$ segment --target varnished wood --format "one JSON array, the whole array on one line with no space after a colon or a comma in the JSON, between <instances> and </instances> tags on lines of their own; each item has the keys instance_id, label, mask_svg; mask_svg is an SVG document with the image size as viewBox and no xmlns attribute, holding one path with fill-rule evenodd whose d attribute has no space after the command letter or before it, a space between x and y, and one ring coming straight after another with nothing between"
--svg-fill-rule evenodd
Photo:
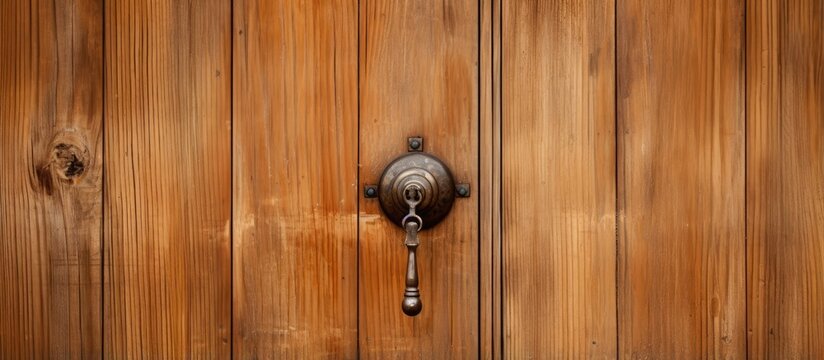
<instances>
[{"instance_id":1,"label":"varnished wood","mask_svg":"<svg viewBox=\"0 0 824 360\"><path fill-rule=\"evenodd\" d=\"M377 182L383 169L393 158L406 152L408 136L423 135L425 151L436 155L450 167L458 183L470 183L473 189L478 189L479 61L479 2L466 0L451 0L435 5L429 1L360 0L360 185ZM361 358L476 358L479 350L479 278L478 195L457 200L449 216L434 228L420 233L421 244L417 252L423 310L416 318L407 317L401 310L406 251L403 246L403 231L383 217L377 199L361 199L359 218L360 249L359 254L359 342Z\"/></svg>"},{"instance_id":2,"label":"varnished wood","mask_svg":"<svg viewBox=\"0 0 824 360\"><path fill-rule=\"evenodd\" d=\"M744 271L745 260L744 137L743 1L696 2L627 0L617 2L618 151L619 231L619 356L629 358L744 358L746 341Z\"/></svg>"},{"instance_id":3,"label":"varnished wood","mask_svg":"<svg viewBox=\"0 0 824 360\"><path fill-rule=\"evenodd\" d=\"M805 359L824 358L824 196L824 68L824 3L816 1L749 0L747 4L747 161L748 291L749 357L755 359Z\"/></svg>"},{"instance_id":4,"label":"varnished wood","mask_svg":"<svg viewBox=\"0 0 824 360\"><path fill-rule=\"evenodd\" d=\"M480 54L481 78L480 137L479 190L477 194L480 204L479 210L480 228L480 313L481 329L480 336L481 354L482 359L502 359L501 312L501 262L500 251L501 247L500 180L501 173L500 164L500 126L500 48L501 0L481 0Z\"/></svg>"},{"instance_id":5,"label":"varnished wood","mask_svg":"<svg viewBox=\"0 0 824 360\"><path fill-rule=\"evenodd\" d=\"M505 355L512 358L614 358L616 353L615 280L615 157L613 1L552 1L522 0L504 2L502 32L502 111L503 283Z\"/></svg>"},{"instance_id":6,"label":"varnished wood","mask_svg":"<svg viewBox=\"0 0 824 360\"><path fill-rule=\"evenodd\" d=\"M357 358L357 353L357 162L358 98L357 77L357 1L292 1L234 0L234 7L234 193L234 356L240 359ZM403 278L399 278L398 289L402 290Z\"/></svg>"},{"instance_id":7,"label":"varnished wood","mask_svg":"<svg viewBox=\"0 0 824 360\"><path fill-rule=\"evenodd\" d=\"M503 358L824 358L824 108L824 4L816 0L650 1L449 0L436 4L421 0L266 1L262 0L69 0L56 2L0 0L0 252L0 358ZM362 185L376 183L386 163L406 151L406 136L425 136L425 149L446 161L458 181L472 184L472 197L458 200L444 223L422 233L417 255L424 312L412 319L401 312L407 254L401 229L387 221L375 200L361 197Z\"/></svg>"},{"instance_id":8,"label":"varnished wood","mask_svg":"<svg viewBox=\"0 0 824 360\"><path fill-rule=\"evenodd\" d=\"M0 358L99 358L102 340L100 321L101 293L100 250L102 202L101 162L101 138L103 101L102 0L76 0L55 2L10 0L0 2L0 160L4 164L0 173Z\"/></svg>"},{"instance_id":9,"label":"varnished wood","mask_svg":"<svg viewBox=\"0 0 824 360\"><path fill-rule=\"evenodd\" d=\"M230 31L230 0L209 0L196 2L132 0L112 1L105 5L105 111L104 288L104 351L107 358L172 358L195 357L228 358L230 347L231 286L230 227L231 196Z\"/></svg>"}]
</instances>

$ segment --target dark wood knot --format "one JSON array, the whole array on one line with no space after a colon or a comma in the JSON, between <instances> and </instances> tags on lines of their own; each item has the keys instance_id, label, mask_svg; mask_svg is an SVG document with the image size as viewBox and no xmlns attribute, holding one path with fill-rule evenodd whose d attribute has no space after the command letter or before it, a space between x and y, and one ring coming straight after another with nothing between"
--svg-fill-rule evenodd
<instances>
[{"instance_id":1,"label":"dark wood knot","mask_svg":"<svg viewBox=\"0 0 824 360\"><path fill-rule=\"evenodd\" d=\"M73 185L79 182L86 173L90 163L90 153L85 141L80 135L74 132L61 132L55 136L50 145L50 151L46 152L45 157L37 168L36 173L40 187L44 191L48 194L52 194L56 186L58 181L66 184Z\"/></svg>"}]
</instances>

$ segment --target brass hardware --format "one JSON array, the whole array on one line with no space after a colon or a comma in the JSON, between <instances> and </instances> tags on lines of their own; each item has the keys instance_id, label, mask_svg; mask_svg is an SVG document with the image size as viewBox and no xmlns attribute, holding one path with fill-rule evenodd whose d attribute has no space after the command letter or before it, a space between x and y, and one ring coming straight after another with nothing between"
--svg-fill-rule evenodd
<instances>
[{"instance_id":1,"label":"brass hardware","mask_svg":"<svg viewBox=\"0 0 824 360\"><path fill-rule=\"evenodd\" d=\"M417 235L422 226L422 220L416 213L416 206L420 203L422 196L420 187L416 184L410 184L404 190L404 194L405 200L409 207L409 213L403 218L402 222L407 234L404 243L407 247L408 251L407 268L405 284L406 285L402 307L403 312L408 316L416 316L422 311L422 304L418 287L419 282L418 278L416 262L416 251L420 242Z\"/></svg>"},{"instance_id":2,"label":"brass hardware","mask_svg":"<svg viewBox=\"0 0 824 360\"><path fill-rule=\"evenodd\" d=\"M432 155L420 152L411 152L396 159L386 167L381 178L378 190L378 195L382 209L388 218L399 226L403 227L402 220L407 213L408 207L403 197L403 192L407 185L416 184L420 187L422 200L417 209L417 214L423 219L423 229L430 228L440 222L450 212L455 196L455 187L453 178L448 168L438 159Z\"/></svg>"},{"instance_id":3,"label":"brass hardware","mask_svg":"<svg viewBox=\"0 0 824 360\"><path fill-rule=\"evenodd\" d=\"M423 152L423 137L409 137L407 141L408 153L395 159L385 168L378 185L364 185L364 194L366 198L378 198L383 212L391 221L403 229L406 234L404 244L407 248L408 252L404 297L401 310L408 316L416 316L422 310L417 269L416 252L420 242L418 235L419 231L433 227L445 218L450 211L456 197L470 197L470 184L455 184L452 174L446 165L435 156Z\"/></svg>"}]
</instances>

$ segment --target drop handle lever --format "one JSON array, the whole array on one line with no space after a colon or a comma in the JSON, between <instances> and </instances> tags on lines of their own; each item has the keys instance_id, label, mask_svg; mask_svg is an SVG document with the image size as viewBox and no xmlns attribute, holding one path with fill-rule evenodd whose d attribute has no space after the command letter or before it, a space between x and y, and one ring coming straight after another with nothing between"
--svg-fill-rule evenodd
<instances>
[{"instance_id":1,"label":"drop handle lever","mask_svg":"<svg viewBox=\"0 0 824 360\"><path fill-rule=\"evenodd\" d=\"M420 297L420 291L418 287L419 283L416 260L416 253L419 242L417 238L417 232L418 224L413 221L409 221L406 225L407 233L405 244L408 250L407 267L405 283L406 287L402 304L403 313L409 316L416 316L422 311L422 303Z\"/></svg>"},{"instance_id":2,"label":"drop handle lever","mask_svg":"<svg viewBox=\"0 0 824 360\"><path fill-rule=\"evenodd\" d=\"M422 196L420 187L415 184L410 184L404 190L404 197L405 201L409 206L409 212L402 220L402 224L406 231L406 235L404 243L408 250L407 267L405 282L404 298L402 304L403 313L409 316L416 316L422 311L422 305L420 294L416 258L416 252L420 242L418 236L418 232L422 227L422 219L415 212L416 206L420 203Z\"/></svg>"},{"instance_id":3,"label":"drop handle lever","mask_svg":"<svg viewBox=\"0 0 824 360\"><path fill-rule=\"evenodd\" d=\"M378 198L381 209L389 220L403 229L405 235L404 244L407 250L407 265L405 275L405 287L402 305L403 313L409 316L416 316L422 312L422 304L417 265L417 252L420 242L419 233L423 230L431 228L446 218L456 197L465 198L470 196L469 184L464 183L456 184L449 168L436 156L423 152L423 137L409 137L408 142L408 154L397 157L385 168L377 185L365 184L364 193L365 198ZM440 246L426 247L436 252Z\"/></svg>"}]
</instances>

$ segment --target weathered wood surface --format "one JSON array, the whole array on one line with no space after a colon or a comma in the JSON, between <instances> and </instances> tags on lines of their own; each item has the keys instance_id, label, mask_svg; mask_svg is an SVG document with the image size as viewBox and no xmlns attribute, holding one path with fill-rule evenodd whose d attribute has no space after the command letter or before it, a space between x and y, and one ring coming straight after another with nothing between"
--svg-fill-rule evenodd
<instances>
[{"instance_id":1,"label":"weathered wood surface","mask_svg":"<svg viewBox=\"0 0 824 360\"><path fill-rule=\"evenodd\" d=\"M231 204L231 67L230 26L231 0L209 0L196 2L132 0L107 1L105 8L105 177L104 220L104 351L107 358L135 358L230 357L231 295L230 220Z\"/></svg>"},{"instance_id":2,"label":"weathered wood surface","mask_svg":"<svg viewBox=\"0 0 824 360\"><path fill-rule=\"evenodd\" d=\"M357 354L357 240L358 62L358 1L276 2L252 0L236 0L234 38L234 246L234 355L238 358L355 358Z\"/></svg>"},{"instance_id":3,"label":"weathered wood surface","mask_svg":"<svg viewBox=\"0 0 824 360\"><path fill-rule=\"evenodd\" d=\"M619 205L619 356L629 358L744 358L746 338L745 317L745 147L743 29L744 3L738 0L711 2L626 0L617 2L617 59L618 183Z\"/></svg>"},{"instance_id":4,"label":"weathered wood surface","mask_svg":"<svg viewBox=\"0 0 824 360\"><path fill-rule=\"evenodd\" d=\"M258 0L208 0L192 3L164 0L72 0L53 2L0 1L0 187L0 357L61 358L205 357L210 358L471 358L530 357L661 358L824 358L824 197L824 4L818 1L741 0L717 2L641 1L450 0L436 6L419 0L273 2ZM399 229L382 218L377 201L361 198L362 185L377 182L384 165L404 150L409 135L424 135L426 150L446 160L460 182L471 182L473 197L459 200L444 224L423 233L419 255L424 313L413 320L400 312L406 256Z\"/></svg>"},{"instance_id":5,"label":"weathered wood surface","mask_svg":"<svg viewBox=\"0 0 824 360\"><path fill-rule=\"evenodd\" d=\"M393 158L406 153L408 136L423 135L425 151L440 157L452 170L457 182L470 183L473 189L478 189L479 135L479 2L466 0L449 0L435 6L429 1L361 0L360 5L360 184L377 183L383 169ZM473 358L479 355L479 268L478 195L456 201L450 215L435 228L422 232L418 258L423 311L415 318L405 317L400 308L407 254L402 242L403 232L383 216L377 199L360 199L359 304L359 323L360 355L364 358Z\"/></svg>"},{"instance_id":6,"label":"weathered wood surface","mask_svg":"<svg viewBox=\"0 0 824 360\"><path fill-rule=\"evenodd\" d=\"M502 142L503 253L504 351L507 358L569 357L611 358L616 353L615 226L615 206L614 5L613 1L524 1L504 1L503 17Z\"/></svg>"},{"instance_id":7,"label":"weathered wood surface","mask_svg":"<svg viewBox=\"0 0 824 360\"><path fill-rule=\"evenodd\" d=\"M824 3L816 1L749 0L747 4L747 199L748 255L747 259L749 356L754 359L805 359L824 358Z\"/></svg>"},{"instance_id":8,"label":"weathered wood surface","mask_svg":"<svg viewBox=\"0 0 824 360\"><path fill-rule=\"evenodd\" d=\"M100 322L101 294L100 258L102 202L101 157L103 94L103 37L102 0L75 0L54 2L9 0L0 2L0 147L0 160L4 164L0 173L0 358L99 358L102 341Z\"/></svg>"}]
</instances>

